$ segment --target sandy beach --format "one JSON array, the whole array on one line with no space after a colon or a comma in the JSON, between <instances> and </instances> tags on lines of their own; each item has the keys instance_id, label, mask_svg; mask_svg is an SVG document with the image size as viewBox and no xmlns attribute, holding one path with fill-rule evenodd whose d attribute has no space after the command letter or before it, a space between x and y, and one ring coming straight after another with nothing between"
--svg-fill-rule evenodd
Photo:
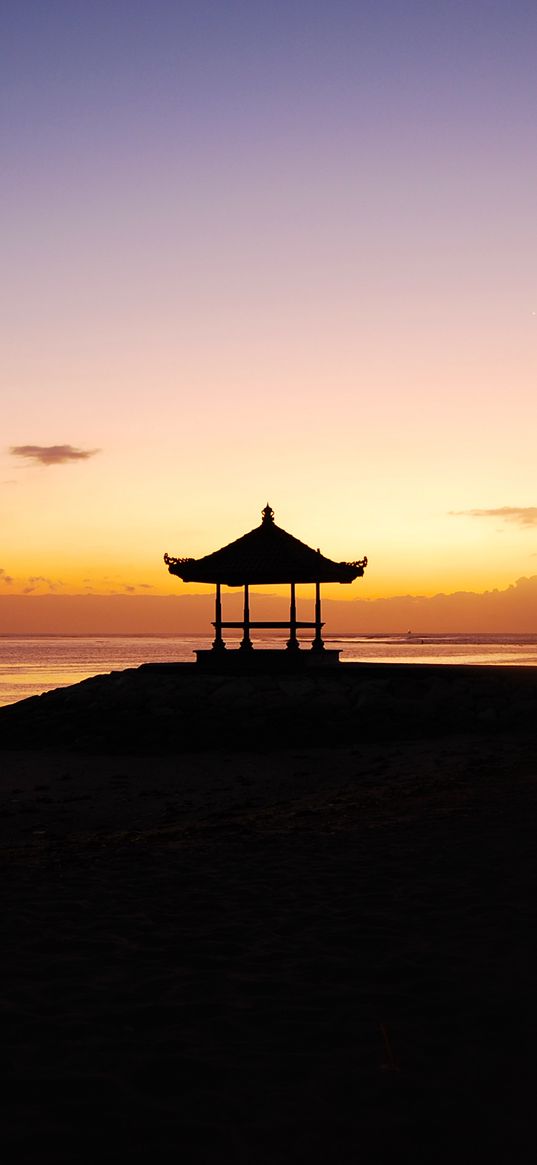
<instances>
[{"instance_id":1,"label":"sandy beach","mask_svg":"<svg viewBox=\"0 0 537 1165\"><path fill-rule=\"evenodd\" d=\"M91 1162L106 1154L135 1161L236 1162L533 1161L536 1127L534 1105L537 1014L533 944L536 809L534 669L409 668L379 667L316 680L192 680L193 671L136 671L106 677L0 710L3 920L3 1160Z\"/></svg>"}]
</instances>

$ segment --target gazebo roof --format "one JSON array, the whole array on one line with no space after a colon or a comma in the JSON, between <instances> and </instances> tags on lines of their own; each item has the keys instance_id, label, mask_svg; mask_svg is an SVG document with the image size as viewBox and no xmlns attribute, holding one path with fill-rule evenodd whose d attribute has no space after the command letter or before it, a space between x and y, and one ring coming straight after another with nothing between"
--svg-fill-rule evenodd
<instances>
[{"instance_id":1,"label":"gazebo roof","mask_svg":"<svg viewBox=\"0 0 537 1165\"><path fill-rule=\"evenodd\" d=\"M220 549L199 559L163 556L169 571L186 582L219 583L232 587L248 584L266 584L328 582L350 583L357 577L363 575L368 560L337 563L311 548L275 524L273 511L268 504L263 511L261 524L243 536Z\"/></svg>"}]
</instances>

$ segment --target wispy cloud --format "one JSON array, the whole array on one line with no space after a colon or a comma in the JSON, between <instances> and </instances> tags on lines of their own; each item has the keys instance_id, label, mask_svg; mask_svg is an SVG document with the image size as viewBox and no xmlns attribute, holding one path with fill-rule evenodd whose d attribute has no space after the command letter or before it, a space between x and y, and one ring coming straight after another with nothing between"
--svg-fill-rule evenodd
<instances>
[{"instance_id":1,"label":"wispy cloud","mask_svg":"<svg viewBox=\"0 0 537 1165\"><path fill-rule=\"evenodd\" d=\"M47 446L35 445L19 445L10 447L10 453L14 456L23 458L28 461L33 462L47 466L89 459L98 453L100 449L92 449L88 450L80 449L68 444Z\"/></svg>"},{"instance_id":2,"label":"wispy cloud","mask_svg":"<svg viewBox=\"0 0 537 1165\"><path fill-rule=\"evenodd\" d=\"M13 577L8 574L3 568L0 568L0 582L1 582L7 585L11 585L14 581Z\"/></svg>"},{"instance_id":3,"label":"wispy cloud","mask_svg":"<svg viewBox=\"0 0 537 1165\"><path fill-rule=\"evenodd\" d=\"M51 593L56 593L63 585L62 580L57 580L51 579L45 576L28 576L28 584L24 589L23 593L28 594L32 593L41 585L47 586Z\"/></svg>"},{"instance_id":4,"label":"wispy cloud","mask_svg":"<svg viewBox=\"0 0 537 1165\"><path fill-rule=\"evenodd\" d=\"M451 516L467 516L475 518L498 518L511 523L528 527L533 527L537 526L537 507L512 507L506 506L504 507L485 509L473 509L461 511L450 511Z\"/></svg>"}]
</instances>

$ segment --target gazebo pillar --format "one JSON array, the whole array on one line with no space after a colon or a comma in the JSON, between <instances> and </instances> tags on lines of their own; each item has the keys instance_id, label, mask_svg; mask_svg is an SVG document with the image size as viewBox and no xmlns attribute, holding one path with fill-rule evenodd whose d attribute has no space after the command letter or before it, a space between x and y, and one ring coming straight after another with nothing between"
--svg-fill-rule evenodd
<instances>
[{"instance_id":1,"label":"gazebo pillar","mask_svg":"<svg viewBox=\"0 0 537 1165\"><path fill-rule=\"evenodd\" d=\"M297 636L296 619L296 600L295 583L291 581L290 614L290 636L287 644L287 648L294 651L299 650L299 644Z\"/></svg>"},{"instance_id":2,"label":"gazebo pillar","mask_svg":"<svg viewBox=\"0 0 537 1165\"><path fill-rule=\"evenodd\" d=\"M253 646L250 637L250 622L249 599L249 584L244 584L244 604L243 627L243 638L240 647L241 650L247 651L252 650Z\"/></svg>"},{"instance_id":3,"label":"gazebo pillar","mask_svg":"<svg viewBox=\"0 0 537 1165\"><path fill-rule=\"evenodd\" d=\"M215 611L215 638L212 645L213 649L217 651L225 650L226 646L222 636L222 616L221 593L221 585L219 581L216 584Z\"/></svg>"},{"instance_id":4,"label":"gazebo pillar","mask_svg":"<svg viewBox=\"0 0 537 1165\"><path fill-rule=\"evenodd\" d=\"M321 604L320 582L318 580L315 584L315 637L312 643L312 651L323 651L325 646L322 637Z\"/></svg>"}]
</instances>

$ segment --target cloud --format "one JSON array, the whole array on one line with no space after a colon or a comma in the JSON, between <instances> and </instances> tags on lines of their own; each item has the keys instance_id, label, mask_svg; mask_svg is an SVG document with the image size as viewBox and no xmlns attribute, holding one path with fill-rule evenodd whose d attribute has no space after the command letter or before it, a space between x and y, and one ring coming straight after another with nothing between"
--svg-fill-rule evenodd
<instances>
[{"instance_id":1,"label":"cloud","mask_svg":"<svg viewBox=\"0 0 537 1165\"><path fill-rule=\"evenodd\" d=\"M6 573L5 569L0 568L0 581L7 585L11 585L14 581L13 577Z\"/></svg>"},{"instance_id":2,"label":"cloud","mask_svg":"<svg viewBox=\"0 0 537 1165\"><path fill-rule=\"evenodd\" d=\"M41 584L46 585L52 593L56 592L63 584L61 580L57 580L51 579L45 576L28 576L28 582L30 585L25 588L24 593L30 593L34 590Z\"/></svg>"},{"instance_id":3,"label":"cloud","mask_svg":"<svg viewBox=\"0 0 537 1165\"><path fill-rule=\"evenodd\" d=\"M481 592L463 591L432 596L406 595L388 598L324 599L323 612L329 637L333 639L345 634L359 637L356 651L360 653L364 635L398 634L406 643L408 628L416 636L453 634L467 636L472 642L479 633L537 635L537 575L520 578L505 589ZM32 594L30 583L24 597L0 587L0 633L11 634L20 632L83 634L177 633L178 625L184 635L206 635L214 610L214 597L209 594L179 594L151 595L143 592L135 596L115 589L108 594L57 594L53 600L44 592ZM273 620L285 618L288 613L288 602L283 596L258 594L256 598L256 616ZM241 595L230 593L226 598L228 618L241 618ZM308 616L312 602L304 600L304 617Z\"/></svg>"},{"instance_id":4,"label":"cloud","mask_svg":"<svg viewBox=\"0 0 537 1165\"><path fill-rule=\"evenodd\" d=\"M56 464L62 464L74 461L85 460L92 457L100 451L99 449L83 450L70 445L55 445L51 446L29 445L19 445L10 447L10 453L14 456L21 457L29 461L48 466Z\"/></svg>"},{"instance_id":5,"label":"cloud","mask_svg":"<svg viewBox=\"0 0 537 1165\"><path fill-rule=\"evenodd\" d=\"M508 522L528 527L533 527L537 526L537 507L506 507L486 509L473 509L461 511L450 511L450 516L467 516L477 518L500 518Z\"/></svg>"}]
</instances>

